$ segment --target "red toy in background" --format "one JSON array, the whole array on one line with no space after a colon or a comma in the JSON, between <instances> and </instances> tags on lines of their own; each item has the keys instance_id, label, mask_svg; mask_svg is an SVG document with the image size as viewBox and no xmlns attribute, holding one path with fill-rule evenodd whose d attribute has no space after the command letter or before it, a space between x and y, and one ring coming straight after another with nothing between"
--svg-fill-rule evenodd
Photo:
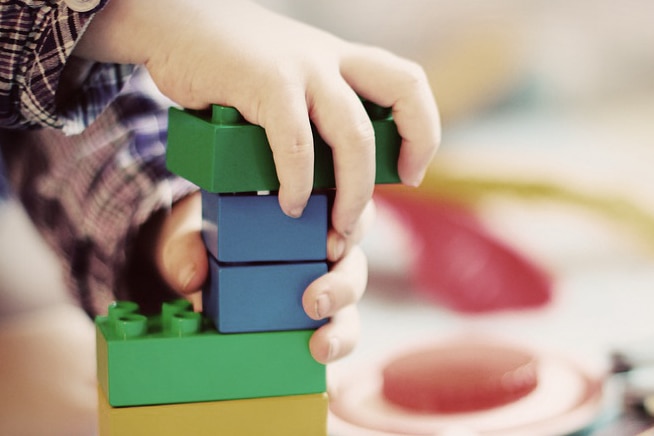
<instances>
[{"instance_id":1,"label":"red toy in background","mask_svg":"<svg viewBox=\"0 0 654 436\"><path fill-rule=\"evenodd\" d=\"M431 301L454 310L466 313L477 313L509 309L532 308L542 306L550 301L552 292L552 279L546 271L519 252L492 235L481 223L471 209L456 203L403 190L380 189L375 198L380 207L390 207L410 236L413 250L410 274L415 289Z\"/></svg>"}]
</instances>

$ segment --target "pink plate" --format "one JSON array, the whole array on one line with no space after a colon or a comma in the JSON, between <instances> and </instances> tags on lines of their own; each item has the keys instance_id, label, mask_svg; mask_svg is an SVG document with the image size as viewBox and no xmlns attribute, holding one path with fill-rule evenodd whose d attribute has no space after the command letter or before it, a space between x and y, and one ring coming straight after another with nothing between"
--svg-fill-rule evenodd
<instances>
[{"instance_id":1,"label":"pink plate","mask_svg":"<svg viewBox=\"0 0 654 436\"><path fill-rule=\"evenodd\" d=\"M602 379L571 360L557 355L532 351L538 360L538 387L528 395L512 403L492 409L477 412L441 414L417 413L400 408L385 400L382 394L382 371L386 364L401 354L396 352L391 356L378 362L356 368L342 366L335 370L330 370L330 409L329 428L331 436L516 436L547 436L567 434L581 429L590 424L597 417L602 405ZM421 350L432 345L420 345Z\"/></svg>"}]
</instances>

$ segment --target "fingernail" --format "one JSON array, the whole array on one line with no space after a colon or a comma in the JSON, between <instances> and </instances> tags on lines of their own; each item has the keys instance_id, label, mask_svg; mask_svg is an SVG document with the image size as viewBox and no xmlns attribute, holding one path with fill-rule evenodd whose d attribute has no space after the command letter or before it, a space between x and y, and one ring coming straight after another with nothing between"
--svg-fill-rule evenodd
<instances>
[{"instance_id":1,"label":"fingernail","mask_svg":"<svg viewBox=\"0 0 654 436\"><path fill-rule=\"evenodd\" d=\"M324 294L319 295L315 303L315 314L317 319L321 319L325 318L328 313L330 313L331 307L331 299L327 293L322 293Z\"/></svg>"},{"instance_id":2,"label":"fingernail","mask_svg":"<svg viewBox=\"0 0 654 436\"><path fill-rule=\"evenodd\" d=\"M287 215L292 218L299 218L302 216L304 209L304 207L296 207L298 208L289 209L291 210L287 211Z\"/></svg>"},{"instance_id":3,"label":"fingernail","mask_svg":"<svg viewBox=\"0 0 654 436\"><path fill-rule=\"evenodd\" d=\"M344 239L339 236L336 236L331 240L330 247L329 259L333 261L340 259L343 255L345 251L346 244Z\"/></svg>"},{"instance_id":4,"label":"fingernail","mask_svg":"<svg viewBox=\"0 0 654 436\"><path fill-rule=\"evenodd\" d=\"M196 273L196 268L195 264L191 263L184 266L180 271L178 276L179 282L182 287L182 291L188 291L188 288Z\"/></svg>"},{"instance_id":5,"label":"fingernail","mask_svg":"<svg viewBox=\"0 0 654 436\"><path fill-rule=\"evenodd\" d=\"M426 174L426 170L423 170L422 172L415 176L403 181L406 185L413 187L419 187L422 182Z\"/></svg>"},{"instance_id":6,"label":"fingernail","mask_svg":"<svg viewBox=\"0 0 654 436\"><path fill-rule=\"evenodd\" d=\"M329 340L328 362L329 361L331 361L337 358L340 354L340 350L341 346L340 341L338 338L334 337Z\"/></svg>"}]
</instances>

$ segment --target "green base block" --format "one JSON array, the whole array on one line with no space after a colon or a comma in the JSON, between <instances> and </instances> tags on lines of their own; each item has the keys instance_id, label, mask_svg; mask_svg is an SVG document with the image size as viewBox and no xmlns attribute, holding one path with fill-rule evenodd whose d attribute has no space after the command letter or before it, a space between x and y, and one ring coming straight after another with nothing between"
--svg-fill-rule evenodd
<instances>
[{"instance_id":1,"label":"green base block","mask_svg":"<svg viewBox=\"0 0 654 436\"><path fill-rule=\"evenodd\" d=\"M110 307L108 316L96 317L98 376L99 382L110 404L115 407L209 401L320 393L326 391L325 366L314 361L309 351L308 342L313 331L301 331L229 334L219 334L207 319L191 311L188 301L180 301L164 304L161 315L148 317L138 314L138 305L130 302L116 303Z\"/></svg>"},{"instance_id":2,"label":"green base block","mask_svg":"<svg viewBox=\"0 0 654 436\"><path fill-rule=\"evenodd\" d=\"M169 114L167 165L169 170L210 192L217 193L267 191L278 190L279 184L271 150L263 128L246 122L234 107L213 106L212 111L183 111L171 107ZM376 184L400 183L397 167L401 139L389 110L366 102L366 106L374 128L376 140ZM332 153L330 148L314 131L314 189L335 188Z\"/></svg>"}]
</instances>

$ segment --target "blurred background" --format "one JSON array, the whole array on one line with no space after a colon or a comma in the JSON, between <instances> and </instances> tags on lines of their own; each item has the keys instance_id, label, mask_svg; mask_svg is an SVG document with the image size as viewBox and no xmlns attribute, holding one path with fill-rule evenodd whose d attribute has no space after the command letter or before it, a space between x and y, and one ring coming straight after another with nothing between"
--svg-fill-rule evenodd
<instances>
[{"instance_id":1,"label":"blurred background","mask_svg":"<svg viewBox=\"0 0 654 436\"><path fill-rule=\"evenodd\" d=\"M443 118L443 143L422 187L414 190L380 187L376 193L379 219L363 244L370 260L369 288L360 305L362 332L360 344L352 355L330 367L330 436L394 436L403 435L458 436L636 436L654 425L654 106L654 2L643 0L610 1L512 0L375 0L257 0L265 6L348 39L383 47L422 64L429 77ZM540 361L538 390L523 402L494 410L446 417L402 411L384 401L379 392L384 366L408 352L455 342L465 343L470 337L499 342L530 353ZM80 400L95 397L93 334L88 320L62 303L54 315L39 311L19 325L3 324L0 337L6 347L22 346L28 336L43 337L44 331L34 329L37 321L60 340L39 342L22 360L0 359L0 369L32 372L44 348L56 355L73 343L86 345L67 354L79 357L79 367L70 367L67 358L47 363L52 370L82 375L87 383L57 405L17 395L1 408L6 417L18 413L10 406L30 402L49 410L54 418L75 406L81 416L91 417L94 405ZM34 304L45 306L66 299L55 269L34 275L35 287L50 290L46 299L25 294L21 286L9 286L16 307L9 307L10 298L0 299L0 316ZM10 241L24 232L37 247L40 242L19 210L0 210L0 240ZM12 249L0 253L8 264L23 253ZM6 392L28 392L18 381ZM93 428L93 422L80 422L78 427ZM30 246L16 244L17 249L28 251Z\"/></svg>"},{"instance_id":2,"label":"blurred background","mask_svg":"<svg viewBox=\"0 0 654 436\"><path fill-rule=\"evenodd\" d=\"M302 1L260 1L267 6L351 40L382 46L425 66L442 114L443 145L423 186L415 192L378 189L379 221L365 245L371 261L370 287L362 303L363 342L352 357L335 366L333 378L392 355L408 342L418 343L471 331L509 339L539 351L562 353L588 365L606 386L600 407L575 425L587 434L636 435L649 425L647 414L621 408L625 391L652 382L623 375L609 377L618 350L637 360L643 373L654 355L654 111L654 3L642 0L619 2L604 0L570 2L501 0L456 2L444 0L366 1L362 0ZM401 433L365 433L361 424L334 429L334 434L397 434ZM439 235L428 229L432 227L444 229ZM547 429L527 434L549 434ZM477 434L464 426L464 434Z\"/></svg>"}]
</instances>

